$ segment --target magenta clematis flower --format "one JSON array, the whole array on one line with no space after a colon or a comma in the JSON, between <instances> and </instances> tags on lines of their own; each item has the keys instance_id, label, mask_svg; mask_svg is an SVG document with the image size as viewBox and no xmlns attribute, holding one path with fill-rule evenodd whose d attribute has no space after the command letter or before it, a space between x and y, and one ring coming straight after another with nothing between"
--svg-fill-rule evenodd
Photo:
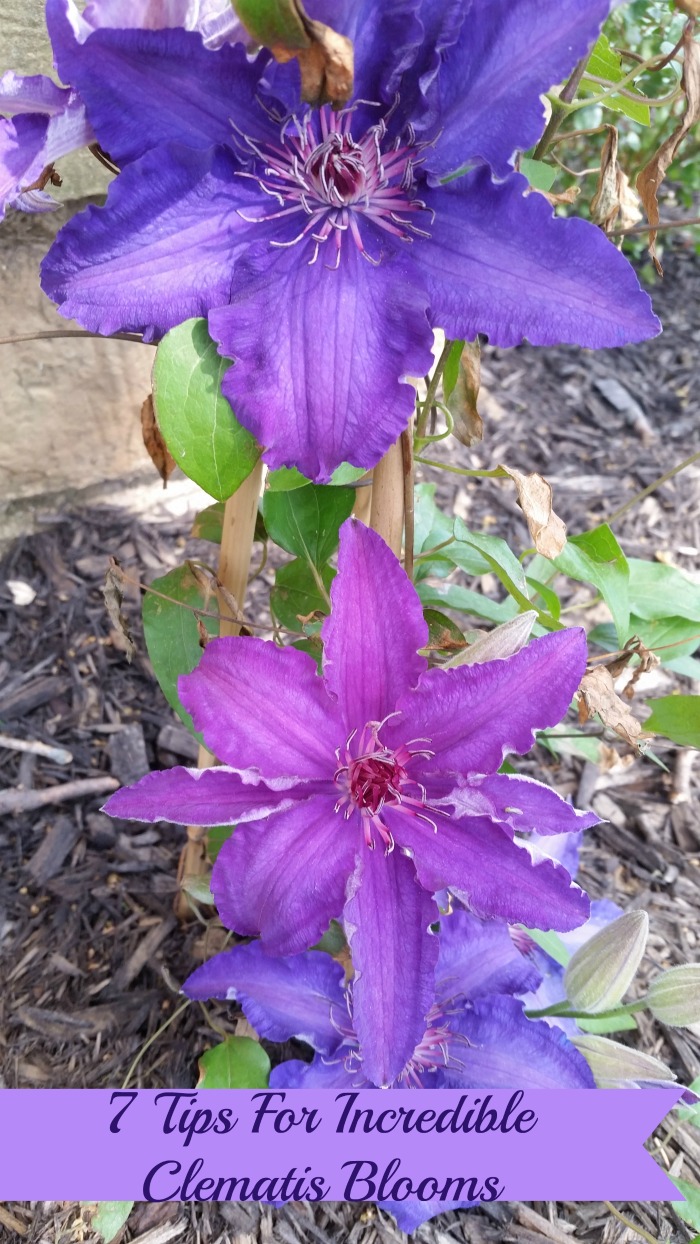
<instances>
[{"instance_id":1,"label":"magenta clematis flower","mask_svg":"<svg viewBox=\"0 0 700 1244\"><path fill-rule=\"evenodd\" d=\"M477 914L546 929L572 929L586 920L590 904L562 867L546 857L535 862L514 834L536 828L546 834L579 830L596 822L595 815L576 812L551 789L529 780L497 774L505 754L529 751L537 728L551 727L564 717L585 668L586 646L583 630L571 629L544 636L508 659L447 670L430 669L420 652L429 638L418 597L396 558L376 533L349 519L341 530L338 574L332 586L332 614L323 625L324 676L319 678L311 656L248 637L213 640L195 671L179 680L179 695L209 747L227 766L198 772L181 768L153 774L110 798L105 810L119 817L203 825L238 824L217 859L211 886L223 924L243 935L259 935L268 953L290 956L316 943L332 919L342 917L355 964L354 1017L369 1079L389 1084L403 1068L422 1035L433 995L438 944L429 927L439 918L434 893L452 886Z\"/></svg>"},{"instance_id":2,"label":"magenta clematis flower","mask_svg":"<svg viewBox=\"0 0 700 1244\"><path fill-rule=\"evenodd\" d=\"M408 378L429 370L434 327L457 339L484 334L496 345L575 343L599 349L656 335L659 325L629 263L595 226L580 219L555 219L551 205L512 169L513 154L532 146L544 124L541 96L587 52L609 10L608 0L311 0L309 13L355 39L356 97L345 111L312 113L301 103L297 65L277 66L265 51L250 59L242 45L207 48L197 30L87 27L70 0L47 0L47 15L58 71L84 102L98 141L121 169L102 208L90 208L65 226L43 264L42 286L63 313L99 334L134 329L152 340L188 317L205 315L221 353L235 361L222 386L238 417L263 446L271 467L296 466L311 479L325 480L342 461L371 468L405 428L415 402ZM93 0L88 17L108 3Z\"/></svg>"}]
</instances>

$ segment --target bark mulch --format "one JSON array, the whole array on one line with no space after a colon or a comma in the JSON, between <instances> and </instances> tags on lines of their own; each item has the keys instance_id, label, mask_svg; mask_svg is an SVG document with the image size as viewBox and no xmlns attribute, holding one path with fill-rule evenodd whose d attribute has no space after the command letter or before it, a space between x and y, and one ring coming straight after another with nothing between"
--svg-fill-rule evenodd
<instances>
[{"instance_id":1,"label":"bark mulch","mask_svg":"<svg viewBox=\"0 0 700 1244\"><path fill-rule=\"evenodd\" d=\"M182 1001L177 992L187 973L222 945L222 930L206 910L184 925L173 916L177 863L185 831L164 824L148 827L108 819L98 810L104 795L80 786L81 797L56 800L65 783L134 780L153 767L196 762L196 750L156 686L141 637L137 588L124 601L138 647L131 666L104 609L101 587L108 557L114 554L128 572L148 580L203 549L189 540L187 523L156 512L138 519L125 511L95 507L74 514L46 514L40 533L16 542L0 564L0 734L55 749L44 755L0 747L0 794L37 795L36 808L4 816L0 828L0 1070L5 1087L120 1087L133 1065L132 1082L150 1087L194 1085L197 1054L238 1025L232 1009L213 1003L207 1012L190 1005L156 1038ZM452 446L450 461L465 466L507 465L543 472L554 486L555 507L574 532L602 519L696 448L700 264L683 248L666 254L666 280L653 293L667 332L655 342L597 354L573 348L484 352L486 441L475 450ZM698 789L687 754L668 747L662 753L670 772L633 758L622 744L615 763L598 764L534 749L529 770L606 818L583 846L582 879L593 895L648 909L652 920L646 971L697 958L700 923ZM388 1244L405 1239L391 1218L373 1206L330 1203L272 1210L258 1205L144 1205L137 1207L120 1239L145 1244L279 1244ZM616 1206L626 1223L598 1202L489 1205L478 1211L444 1215L418 1230L422 1244L621 1242L639 1240L635 1226L657 1241L686 1241L694 1235L668 1205ZM615 525L628 555L669 557L682 568L697 569L700 556L700 473L696 465L672 479ZM440 475L440 497L471 525L502 535L519 551L530 543L512 492L505 481L465 481ZM95 1239L85 1212L73 1203L0 1204L0 1240L65 1244ZM699 1034L663 1028L641 1016L636 1044L669 1062L684 1083L700 1075ZM700 1183L700 1132L685 1123L669 1133L670 1123L660 1129L651 1147L664 1168ZM253 586L251 610L263 607L272 572L267 568ZM9 583L27 584L35 594L30 604L16 604Z\"/></svg>"}]
</instances>

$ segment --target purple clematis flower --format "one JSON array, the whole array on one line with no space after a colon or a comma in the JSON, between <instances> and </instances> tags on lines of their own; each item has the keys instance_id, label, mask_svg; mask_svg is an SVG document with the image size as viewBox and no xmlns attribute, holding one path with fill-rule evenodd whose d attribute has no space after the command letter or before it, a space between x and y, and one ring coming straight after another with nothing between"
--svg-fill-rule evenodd
<instances>
[{"instance_id":1,"label":"purple clematis flower","mask_svg":"<svg viewBox=\"0 0 700 1244\"><path fill-rule=\"evenodd\" d=\"M441 918L434 1001L425 1021L425 1032L392 1086L398 1088L444 1087L466 1089L529 1088L593 1088L595 1081L585 1060L560 1031L524 1017L522 1004L513 995L530 991L540 978L535 967L518 952L505 923L481 920L461 909ZM277 1042L299 1037L316 1051L312 1063L289 1059L274 1068L269 1081L272 1088L325 1088L339 1090L372 1086L353 1021L353 986L344 984L342 966L320 951L310 951L284 959L269 957L256 942L224 951L196 970L182 988L187 997L204 1000L213 997L239 1001L247 1018L262 1037ZM412 1231L422 1222L447 1209L469 1206L470 1202L379 1202L393 1213L403 1230Z\"/></svg>"},{"instance_id":2,"label":"purple clematis flower","mask_svg":"<svg viewBox=\"0 0 700 1244\"><path fill-rule=\"evenodd\" d=\"M551 206L512 167L512 155L531 146L544 126L541 96L587 52L609 10L608 0L312 0L309 13L355 39L356 97L346 110L311 112L301 104L297 64L278 66L265 51L252 60L241 45L209 50L194 29L128 30L102 26L86 34L69 0L47 0L47 16L59 74L81 95L99 142L121 169L104 208L91 208L65 226L44 262L42 283L63 314L100 333L136 329L152 340L188 317L205 315L222 354L236 361L222 385L239 419L264 445L269 466L296 466L311 479L326 480L342 461L371 468L405 428L415 402L408 378L429 371L434 326L453 338L472 338L483 332L496 345L575 343L598 349L654 336L660 327L630 265L596 227L579 219L555 219Z\"/></svg>"},{"instance_id":3,"label":"purple clematis flower","mask_svg":"<svg viewBox=\"0 0 700 1244\"><path fill-rule=\"evenodd\" d=\"M211 750L228 766L198 772L181 768L154 773L110 798L105 810L118 817L202 825L239 824L218 857L211 884L223 924L243 935L260 935L268 953L290 956L316 943L332 919L342 916L355 967L354 1018L369 1077L387 1084L401 1071L419 1040L433 996L438 944L429 927L439 918L434 893L453 886L476 913L547 929L571 929L586 921L590 904L563 868L548 858L535 862L514 837L519 831L570 832L591 826L598 818L576 811L547 786L497 773L506 752L524 753L533 745L534 731L560 722L585 669L586 647L583 630L570 629L542 637L508 659L447 670L429 669L421 653L429 637L417 595L396 558L377 534L351 519L341 529L338 574L331 589L332 611L323 628L324 677L307 654L248 637L213 640L195 671L179 680L179 695Z\"/></svg>"}]
</instances>

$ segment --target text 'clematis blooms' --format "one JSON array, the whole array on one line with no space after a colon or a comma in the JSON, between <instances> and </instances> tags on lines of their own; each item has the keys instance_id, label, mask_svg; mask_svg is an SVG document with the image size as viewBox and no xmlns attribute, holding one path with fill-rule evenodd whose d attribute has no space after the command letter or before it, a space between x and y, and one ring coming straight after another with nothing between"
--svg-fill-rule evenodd
<instances>
[{"instance_id":1,"label":"text 'clematis blooms'","mask_svg":"<svg viewBox=\"0 0 700 1244\"><path fill-rule=\"evenodd\" d=\"M553 727L564 717L586 666L585 632L571 628L542 637L508 659L447 670L431 669L419 651L427 645L428 633L417 594L394 555L376 533L349 519L341 530L338 574L331 588L332 614L323 625L324 677L308 654L244 636L209 643L195 672L179 679L179 695L209 747L228 767L199 771L180 768L153 774L110 798L105 810L119 817L203 825L238 824L217 859L211 884L219 913L226 926L244 935L259 934L268 953L289 956L315 944L333 918L342 917L355 968L354 1020L369 1079L383 1085L398 1076L420 1039L433 998L438 944L429 927L439 918L434 893L452 886L475 913L546 929L570 930L587 920L590 903L562 866L547 858L536 860L514 840L515 831L558 833L586 828L598 819L575 811L553 791L534 781L497 773L505 754L529 751L537 728Z\"/></svg>"},{"instance_id":2,"label":"text 'clematis blooms'","mask_svg":"<svg viewBox=\"0 0 700 1244\"><path fill-rule=\"evenodd\" d=\"M560 1031L526 1018L516 996L534 988L541 977L531 962L517 950L506 925L498 921L482 921L462 910L440 917L439 949L433 1003L427 1017L425 1033L392 1086L397 1088L522 1089L594 1087L593 1076L584 1058ZM291 1059L273 1068L270 1079L272 1089L325 1088L337 1091L370 1087L353 1022L353 985L345 986L343 967L328 955L314 950L287 958L271 958L257 942L223 951L192 973L182 989L189 998L237 1000L259 1035L274 1042L300 1038L316 1051L312 1063ZM380 1202L394 1214L403 1230L410 1231L439 1212L470 1203L438 1201Z\"/></svg>"},{"instance_id":3,"label":"text 'clematis blooms'","mask_svg":"<svg viewBox=\"0 0 700 1244\"><path fill-rule=\"evenodd\" d=\"M222 385L239 419L265 447L269 466L296 466L311 479L326 480L342 461L371 468L405 428L414 406L414 389L405 379L429 371L434 327L454 339L486 334L495 345L574 343L596 349L652 337L660 327L629 263L595 226L580 219L555 219L551 205L512 168L512 155L533 145L545 123L541 94L563 78L590 47L610 7L608 0L316 0L308 12L355 40L355 100L343 111L311 112L300 100L298 66L276 64L265 50L252 59L241 44L208 48L197 30L96 28L86 32L72 0L47 0L47 16L58 72L84 103L97 141L121 169L102 208L91 207L64 227L43 264L42 286L63 313L99 334L135 329L151 340L189 317L205 315L222 354L236 361ZM100 13L108 0L93 0L89 10Z\"/></svg>"}]
</instances>

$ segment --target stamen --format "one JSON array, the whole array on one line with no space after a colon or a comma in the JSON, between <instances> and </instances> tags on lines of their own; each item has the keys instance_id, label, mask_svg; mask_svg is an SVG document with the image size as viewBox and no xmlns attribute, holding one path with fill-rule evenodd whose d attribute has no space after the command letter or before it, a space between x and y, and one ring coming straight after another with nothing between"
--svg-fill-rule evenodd
<instances>
[{"instance_id":1,"label":"stamen","mask_svg":"<svg viewBox=\"0 0 700 1244\"><path fill-rule=\"evenodd\" d=\"M270 239L270 246L286 249L309 240L314 244L309 263L317 262L320 244L335 230L337 249L331 269L340 266L343 233L347 233L362 256L374 265L381 262L381 251L377 258L368 252L362 226L364 220L404 243L430 235L413 221L416 214L430 212L423 201L414 196L415 174L419 153L428 143L418 141L411 127L391 140L385 151L387 125L398 104L398 95L387 113L356 139L352 133L354 116L359 105L381 107L376 101L358 101L337 114L324 107L316 114L308 113L301 119L293 115L283 119L266 109L279 123L279 144L261 144L232 124L233 144L246 156L247 169L237 174L256 181L262 191L278 201L281 210L270 215L248 216L239 211L241 218L252 224L270 222L303 210L314 232L307 227L290 240Z\"/></svg>"}]
</instances>

